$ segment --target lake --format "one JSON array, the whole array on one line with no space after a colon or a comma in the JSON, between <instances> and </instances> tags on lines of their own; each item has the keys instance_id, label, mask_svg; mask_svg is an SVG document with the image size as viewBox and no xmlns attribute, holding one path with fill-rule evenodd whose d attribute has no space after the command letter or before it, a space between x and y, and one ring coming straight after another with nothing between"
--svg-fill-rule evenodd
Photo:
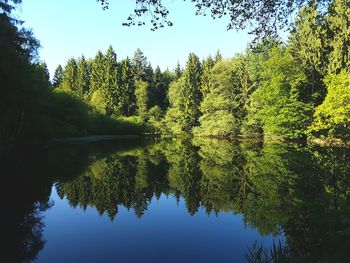
<instances>
[{"instance_id":1,"label":"lake","mask_svg":"<svg viewBox=\"0 0 350 263\"><path fill-rule=\"evenodd\" d=\"M3 258L12 259L8 262L222 262L348 262L350 243L350 152L348 148L256 141L233 141L210 139L162 140L129 139L94 143L55 145L28 148L12 154L2 155L0 164L2 168L2 179L4 236Z\"/></svg>"}]
</instances>

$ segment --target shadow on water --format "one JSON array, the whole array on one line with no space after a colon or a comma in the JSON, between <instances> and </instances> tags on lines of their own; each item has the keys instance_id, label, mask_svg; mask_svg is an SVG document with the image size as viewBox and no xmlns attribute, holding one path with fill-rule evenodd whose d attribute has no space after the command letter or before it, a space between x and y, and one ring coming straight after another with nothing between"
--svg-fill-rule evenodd
<instances>
[{"instance_id":1,"label":"shadow on water","mask_svg":"<svg viewBox=\"0 0 350 263\"><path fill-rule=\"evenodd\" d=\"M45 210L53 205L50 201L51 190L53 185L61 199L66 198L71 207L79 207L84 210L88 207L94 207L100 215L107 214L111 220L118 220L118 207L122 206L133 210L137 217L142 217L153 198L159 199L162 194L184 200L189 214L194 215L200 208L204 208L207 214L216 214L220 212L229 212L242 215L245 224L258 230L261 235L284 235L283 241L277 241L271 249L256 243L245 249L247 262L347 262L350 243L350 149L246 141L237 142L209 139L196 139L192 141L180 140L160 141L145 143L137 140L51 147L47 149L22 151L17 155L2 156L4 200L7 213L5 220L6 229L5 233L6 247L4 251L16 262L27 262L33 260L45 244L42 234L44 227L43 218Z\"/></svg>"}]
</instances>

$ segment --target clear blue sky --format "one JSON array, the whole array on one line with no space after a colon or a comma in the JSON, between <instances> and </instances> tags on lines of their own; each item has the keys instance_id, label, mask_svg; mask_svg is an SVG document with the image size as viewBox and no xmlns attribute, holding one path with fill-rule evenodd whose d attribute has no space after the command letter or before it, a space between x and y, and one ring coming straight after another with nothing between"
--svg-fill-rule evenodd
<instances>
[{"instance_id":1,"label":"clear blue sky","mask_svg":"<svg viewBox=\"0 0 350 263\"><path fill-rule=\"evenodd\" d=\"M154 68L158 65L163 69L174 69L178 60L181 65L185 65L188 54L194 51L201 59L210 54L214 55L219 48L224 57L232 57L236 53L242 52L252 38L247 32L231 30L227 32L226 27L229 20L228 16L218 20L213 20L209 15L205 17L195 15L195 6L188 0L163 0L170 11L170 19L174 22L174 26L152 32L149 27L125 27L121 25L134 8L135 0L110 0L110 10L103 11L100 5L94 0L24 0L18 12L18 17L25 21L25 26L33 29L35 35L41 42L40 56L48 65L51 75L58 64L64 65L68 58L77 57L83 54L88 58L93 57L100 48L104 53L110 44L114 47L120 60L128 56L132 57L135 50L140 47Z\"/></svg>"}]
</instances>

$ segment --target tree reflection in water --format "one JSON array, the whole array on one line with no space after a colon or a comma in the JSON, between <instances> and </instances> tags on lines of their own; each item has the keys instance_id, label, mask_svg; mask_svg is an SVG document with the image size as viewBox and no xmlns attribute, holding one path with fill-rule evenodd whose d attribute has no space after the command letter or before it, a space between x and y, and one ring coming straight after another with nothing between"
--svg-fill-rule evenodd
<instances>
[{"instance_id":1,"label":"tree reflection in water","mask_svg":"<svg viewBox=\"0 0 350 263\"><path fill-rule=\"evenodd\" d=\"M247 262L266 262L264 261L249 261L255 254L269 255L270 262L345 262L347 258L347 249L350 245L350 159L350 150L345 148L309 146L305 145L230 140L198 139L160 141L146 144L131 143L103 145L89 145L71 146L52 149L35 161L29 159L28 171L32 174L38 170L47 175L44 182L26 178L34 192L43 193L44 198L32 198L30 209L26 209L20 220L13 220L11 224L19 226L26 225L18 236L22 243L13 246L23 251L22 261L33 259L44 243L41 235L43 226L40 213L49 207L50 188L53 183L60 198L66 198L71 206L80 208L95 207L100 215L107 214L111 220L117 220L118 207L122 206L133 210L137 217L142 217L153 198L159 199L162 194L184 199L189 213L193 216L201 206L210 214L224 211L243 215L245 224L257 229L262 235L271 234L284 236L283 242L275 244L271 252L257 244L247 248Z\"/></svg>"}]
</instances>

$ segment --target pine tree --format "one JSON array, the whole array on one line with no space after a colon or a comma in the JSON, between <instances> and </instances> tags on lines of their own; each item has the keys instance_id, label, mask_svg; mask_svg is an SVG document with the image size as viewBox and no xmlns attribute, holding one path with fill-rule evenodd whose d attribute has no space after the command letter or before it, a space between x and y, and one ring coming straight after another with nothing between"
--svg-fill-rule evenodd
<instances>
[{"instance_id":1,"label":"pine tree","mask_svg":"<svg viewBox=\"0 0 350 263\"><path fill-rule=\"evenodd\" d=\"M135 92L135 86L132 66L129 58L125 58L127 59L122 60L120 64L120 71L119 76L120 74L119 82L118 87L119 85L119 98L121 105L120 107L122 110L123 115L130 116L134 114L135 114L135 107L136 103Z\"/></svg>"},{"instance_id":2,"label":"pine tree","mask_svg":"<svg viewBox=\"0 0 350 263\"><path fill-rule=\"evenodd\" d=\"M135 51L132 61L133 74L136 80L141 80L146 81L146 73L145 71L148 64L147 62L147 58L146 58L141 50L139 48Z\"/></svg>"},{"instance_id":3,"label":"pine tree","mask_svg":"<svg viewBox=\"0 0 350 263\"><path fill-rule=\"evenodd\" d=\"M60 84L60 89L71 92L75 94L77 94L77 85L76 81L77 77L77 63L75 59L74 58L70 58L67 63L63 72L63 76L61 86Z\"/></svg>"},{"instance_id":4,"label":"pine tree","mask_svg":"<svg viewBox=\"0 0 350 263\"><path fill-rule=\"evenodd\" d=\"M177 61L177 64L175 69L174 70L175 76L175 80L178 80L182 75L183 71L179 63L179 61Z\"/></svg>"},{"instance_id":5,"label":"pine tree","mask_svg":"<svg viewBox=\"0 0 350 263\"><path fill-rule=\"evenodd\" d=\"M85 98L89 92L89 87L90 77L89 66L83 54L78 60L77 63L77 78L76 80L77 92L80 98L85 99Z\"/></svg>"},{"instance_id":6,"label":"pine tree","mask_svg":"<svg viewBox=\"0 0 350 263\"><path fill-rule=\"evenodd\" d=\"M43 80L44 82L49 83L50 83L50 76L48 68L46 62L43 62L39 64L39 68L42 74Z\"/></svg>"},{"instance_id":7,"label":"pine tree","mask_svg":"<svg viewBox=\"0 0 350 263\"><path fill-rule=\"evenodd\" d=\"M186 132L190 132L192 128L198 124L198 120L200 116L200 112L199 107L202 99L201 88L201 74L202 76L201 68L201 64L198 56L193 53L192 52L189 56L183 75L184 83L184 88L181 95L184 100L184 112L186 123L184 130Z\"/></svg>"},{"instance_id":8,"label":"pine tree","mask_svg":"<svg viewBox=\"0 0 350 263\"><path fill-rule=\"evenodd\" d=\"M105 90L106 97L107 111L109 115L114 114L121 115L121 104L119 100L120 98L118 83L118 71L117 56L112 46L110 46L105 56L104 63L104 83L102 86Z\"/></svg>"},{"instance_id":9,"label":"pine tree","mask_svg":"<svg viewBox=\"0 0 350 263\"><path fill-rule=\"evenodd\" d=\"M149 99L148 83L144 81L140 80L136 80L135 85L135 94L136 98L137 112L140 117L144 120L145 120L147 116Z\"/></svg>"},{"instance_id":10,"label":"pine tree","mask_svg":"<svg viewBox=\"0 0 350 263\"><path fill-rule=\"evenodd\" d=\"M102 52L98 51L95 57L92 62L91 68L90 85L89 93L88 95L88 99L92 99L93 93L100 89L105 91L105 87L101 86L105 83L105 67L104 69L105 60Z\"/></svg>"},{"instance_id":11,"label":"pine tree","mask_svg":"<svg viewBox=\"0 0 350 263\"><path fill-rule=\"evenodd\" d=\"M210 80L209 82L210 72L211 70L215 64L215 63L212 57L210 55L203 63L203 70L201 80L202 85L201 90L204 99L209 92L210 90Z\"/></svg>"},{"instance_id":12,"label":"pine tree","mask_svg":"<svg viewBox=\"0 0 350 263\"><path fill-rule=\"evenodd\" d=\"M52 84L53 88L58 88L60 85L62 81L63 77L63 69L61 65L58 65L54 73Z\"/></svg>"},{"instance_id":13,"label":"pine tree","mask_svg":"<svg viewBox=\"0 0 350 263\"><path fill-rule=\"evenodd\" d=\"M150 85L155 84L153 83L154 77L154 73L151 63L149 62L146 67L144 71L145 75L145 79L144 80Z\"/></svg>"},{"instance_id":14,"label":"pine tree","mask_svg":"<svg viewBox=\"0 0 350 263\"><path fill-rule=\"evenodd\" d=\"M185 70L181 78L169 86L169 95L170 107L166 115L166 124L170 132L175 133L191 133L193 127L198 125L198 119L200 116L200 112L199 107L202 99L201 88L201 65L198 57L193 52L189 56Z\"/></svg>"},{"instance_id":15,"label":"pine tree","mask_svg":"<svg viewBox=\"0 0 350 263\"><path fill-rule=\"evenodd\" d=\"M329 58L328 73L333 73L337 74L343 69L350 72L350 7L350 1L346 0L335 0L331 5L330 9L326 18L328 26L328 33L331 37L329 41L330 51Z\"/></svg>"},{"instance_id":16,"label":"pine tree","mask_svg":"<svg viewBox=\"0 0 350 263\"><path fill-rule=\"evenodd\" d=\"M301 9L295 23L295 27L289 38L289 44L291 52L295 58L302 67L305 73L310 81L310 85L306 85L302 95L303 99L307 102L311 101L317 104L323 101L324 95L324 85L322 80L325 70L325 65L327 64L326 33L323 17L319 14L316 2L311 2L310 5Z\"/></svg>"},{"instance_id":17,"label":"pine tree","mask_svg":"<svg viewBox=\"0 0 350 263\"><path fill-rule=\"evenodd\" d=\"M214 62L215 64L222 60L222 55L220 51L221 50L217 50L217 51L214 57Z\"/></svg>"}]
</instances>

